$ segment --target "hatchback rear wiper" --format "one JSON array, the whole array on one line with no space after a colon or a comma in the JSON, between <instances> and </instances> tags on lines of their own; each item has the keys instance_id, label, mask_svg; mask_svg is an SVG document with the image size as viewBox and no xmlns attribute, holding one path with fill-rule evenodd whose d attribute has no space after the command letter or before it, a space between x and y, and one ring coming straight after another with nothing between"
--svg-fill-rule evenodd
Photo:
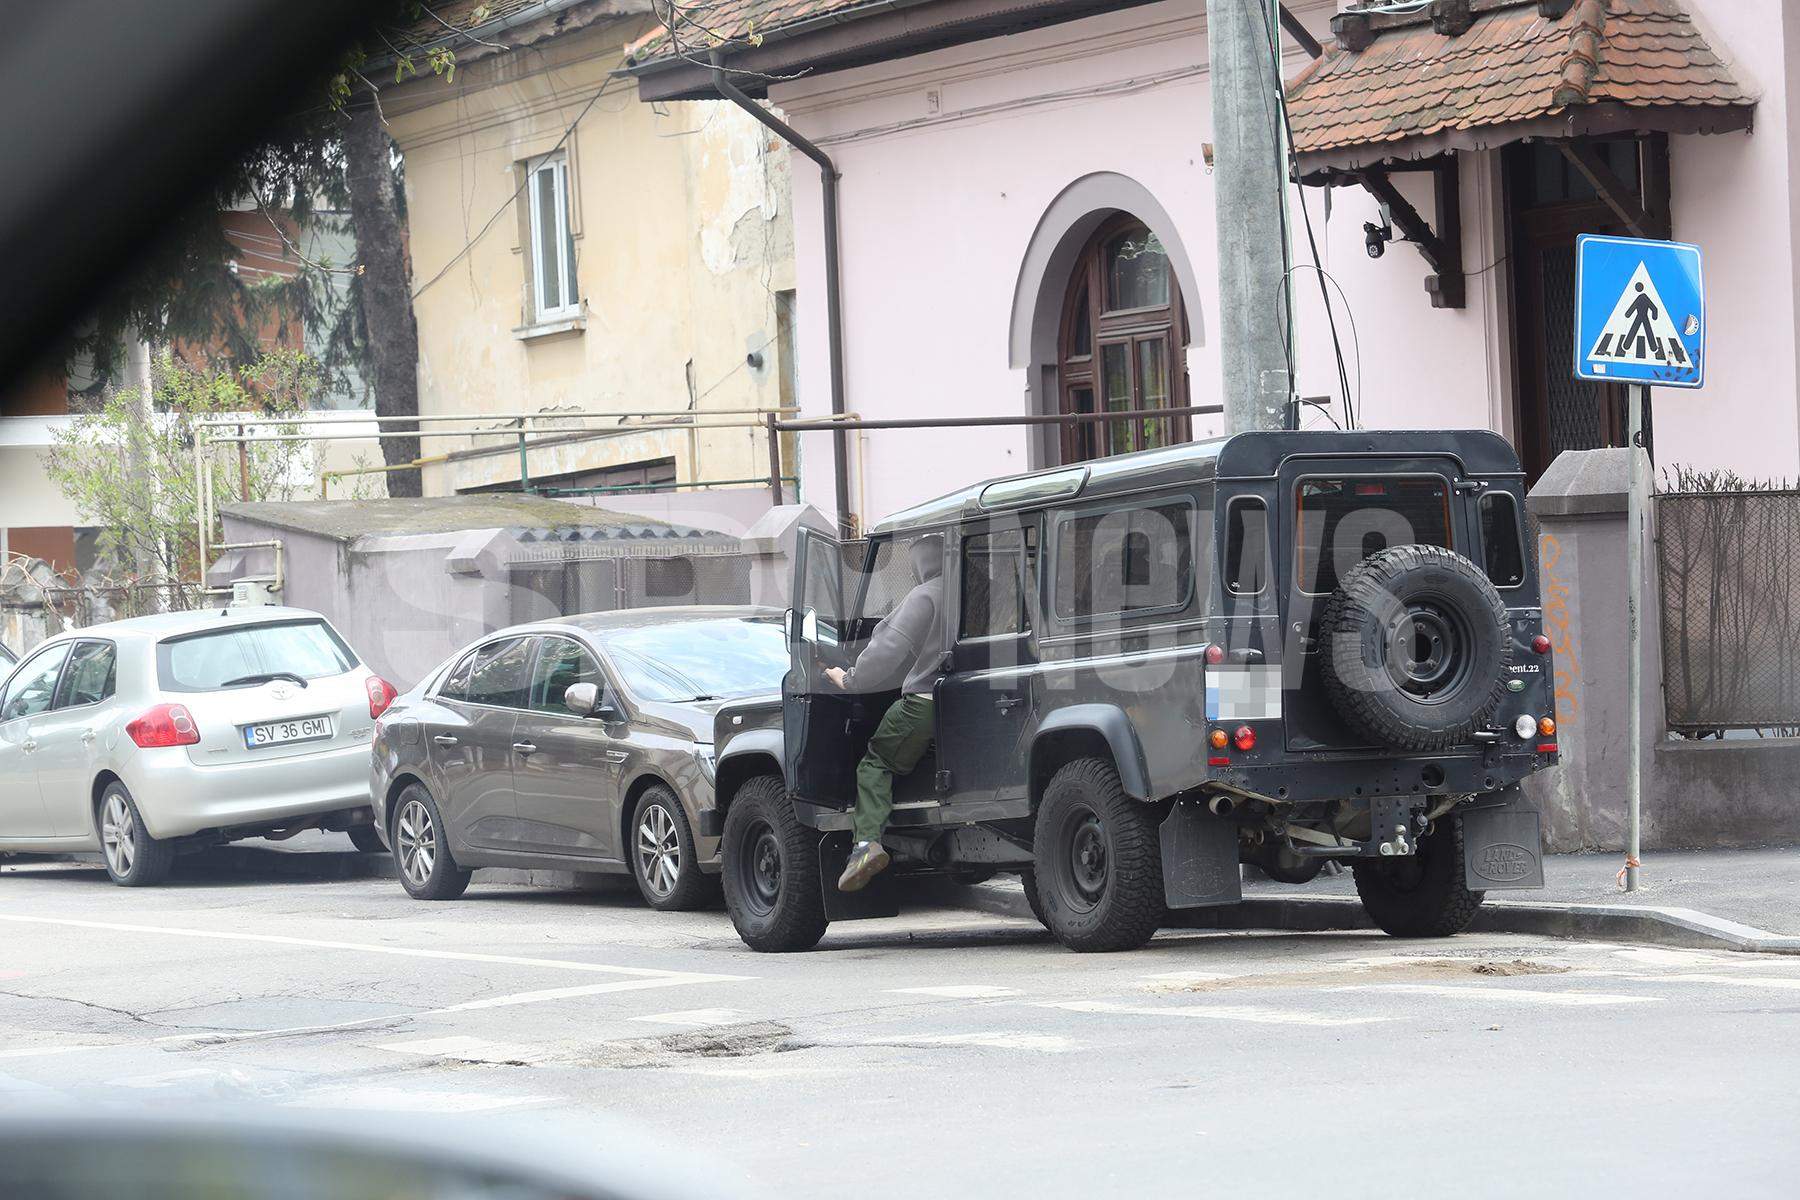
<instances>
[{"instance_id":1,"label":"hatchback rear wiper","mask_svg":"<svg viewBox=\"0 0 1800 1200\"><path fill-rule=\"evenodd\" d=\"M277 671L242 676L224 682L219 686L226 688L271 682L277 679L291 681L304 688L309 686L308 680L295 672Z\"/></svg>"}]
</instances>

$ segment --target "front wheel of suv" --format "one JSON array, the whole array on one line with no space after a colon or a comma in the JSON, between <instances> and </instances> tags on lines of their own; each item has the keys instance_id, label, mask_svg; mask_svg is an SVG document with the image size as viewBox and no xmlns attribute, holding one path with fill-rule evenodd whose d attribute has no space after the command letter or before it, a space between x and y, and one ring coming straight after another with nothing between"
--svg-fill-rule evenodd
<instances>
[{"instance_id":1,"label":"front wheel of suv","mask_svg":"<svg viewBox=\"0 0 1800 1200\"><path fill-rule=\"evenodd\" d=\"M1112 763L1090 757L1072 762L1058 770L1045 790L1036 818L1033 880L1041 918L1060 943L1075 951L1114 951L1138 948L1150 939L1162 922L1165 909L1157 810L1126 795Z\"/></svg>"},{"instance_id":2,"label":"front wheel of suv","mask_svg":"<svg viewBox=\"0 0 1800 1200\"><path fill-rule=\"evenodd\" d=\"M809 949L821 939L828 925L821 889L818 849L811 832L799 823L780 776L763 775L746 782L738 792L726 816L722 846L723 884L727 910L741 938L752 949L764 952L787 952Z\"/></svg>"},{"instance_id":3,"label":"front wheel of suv","mask_svg":"<svg viewBox=\"0 0 1800 1200\"><path fill-rule=\"evenodd\" d=\"M1415 854L1398 858L1355 859L1352 864L1356 889L1367 914L1380 929L1392 936L1412 938L1448 937L1467 929L1486 894L1466 887L1462 822L1460 816L1440 817L1432 831L1420 840Z\"/></svg>"}]
</instances>

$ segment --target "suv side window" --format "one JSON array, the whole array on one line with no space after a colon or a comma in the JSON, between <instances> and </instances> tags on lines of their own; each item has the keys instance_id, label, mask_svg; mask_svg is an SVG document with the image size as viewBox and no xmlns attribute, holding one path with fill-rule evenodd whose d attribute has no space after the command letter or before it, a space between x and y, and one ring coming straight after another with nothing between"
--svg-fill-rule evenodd
<instances>
[{"instance_id":1,"label":"suv side window","mask_svg":"<svg viewBox=\"0 0 1800 1200\"><path fill-rule=\"evenodd\" d=\"M1186 499L1062 518L1057 525L1053 600L1056 617L1066 620L1180 611L1191 602L1194 576L1192 536L1195 507Z\"/></svg>"},{"instance_id":2,"label":"suv side window","mask_svg":"<svg viewBox=\"0 0 1800 1200\"><path fill-rule=\"evenodd\" d=\"M0 702L0 722L37 715L51 708L59 676L70 651L70 643L60 643L27 660L14 674Z\"/></svg>"},{"instance_id":3,"label":"suv side window","mask_svg":"<svg viewBox=\"0 0 1800 1200\"><path fill-rule=\"evenodd\" d=\"M471 672L465 698L470 703L509 708L523 708L527 706L533 638L519 638L485 648Z\"/></svg>"},{"instance_id":4,"label":"suv side window","mask_svg":"<svg viewBox=\"0 0 1800 1200\"><path fill-rule=\"evenodd\" d=\"M1525 576L1525 558L1516 498L1510 493L1502 491L1489 491L1481 496L1479 503L1480 527L1486 573L1496 588L1513 588L1523 583Z\"/></svg>"},{"instance_id":5,"label":"suv side window","mask_svg":"<svg viewBox=\"0 0 1800 1200\"><path fill-rule=\"evenodd\" d=\"M568 687L580 683L594 683L604 694L606 690L605 680L593 655L583 646L571 639L563 637L544 637L533 671L529 705L532 710L566 716L574 716L563 703L563 696Z\"/></svg>"},{"instance_id":6,"label":"suv side window","mask_svg":"<svg viewBox=\"0 0 1800 1200\"><path fill-rule=\"evenodd\" d=\"M1036 529L1029 527L965 535L962 544L961 593L959 639L971 639L1019 635L1031 629L1027 599L1036 549Z\"/></svg>"},{"instance_id":7,"label":"suv side window","mask_svg":"<svg viewBox=\"0 0 1800 1200\"><path fill-rule=\"evenodd\" d=\"M73 650L64 671L55 704L57 709L98 704L114 695L116 678L116 653L113 644L105 642L80 642Z\"/></svg>"},{"instance_id":8,"label":"suv side window","mask_svg":"<svg viewBox=\"0 0 1800 1200\"><path fill-rule=\"evenodd\" d=\"M1226 594L1232 596L1253 596L1262 594L1267 586L1269 574L1269 555L1267 509L1263 499L1256 497L1237 497L1228 502L1224 586Z\"/></svg>"}]
</instances>

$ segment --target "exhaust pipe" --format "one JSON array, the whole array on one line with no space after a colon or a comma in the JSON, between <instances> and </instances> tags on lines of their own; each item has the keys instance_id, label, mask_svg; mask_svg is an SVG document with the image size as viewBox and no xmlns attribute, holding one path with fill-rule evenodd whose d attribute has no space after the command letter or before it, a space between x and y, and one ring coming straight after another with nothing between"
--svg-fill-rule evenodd
<instances>
[{"instance_id":1,"label":"exhaust pipe","mask_svg":"<svg viewBox=\"0 0 1800 1200\"><path fill-rule=\"evenodd\" d=\"M1236 808L1236 802L1233 798L1223 795L1214 795L1208 802L1209 811L1216 817L1226 817Z\"/></svg>"}]
</instances>

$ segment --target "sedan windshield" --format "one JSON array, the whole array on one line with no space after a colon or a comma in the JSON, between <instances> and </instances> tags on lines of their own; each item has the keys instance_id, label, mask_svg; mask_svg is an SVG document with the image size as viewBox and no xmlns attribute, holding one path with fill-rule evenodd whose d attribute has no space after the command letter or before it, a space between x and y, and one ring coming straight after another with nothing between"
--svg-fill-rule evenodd
<instances>
[{"instance_id":1,"label":"sedan windshield","mask_svg":"<svg viewBox=\"0 0 1800 1200\"><path fill-rule=\"evenodd\" d=\"M684 622L648 628L621 630L603 635L604 645L630 691L641 699L673 702L737 697L778 692L790 661L779 617Z\"/></svg>"}]
</instances>

